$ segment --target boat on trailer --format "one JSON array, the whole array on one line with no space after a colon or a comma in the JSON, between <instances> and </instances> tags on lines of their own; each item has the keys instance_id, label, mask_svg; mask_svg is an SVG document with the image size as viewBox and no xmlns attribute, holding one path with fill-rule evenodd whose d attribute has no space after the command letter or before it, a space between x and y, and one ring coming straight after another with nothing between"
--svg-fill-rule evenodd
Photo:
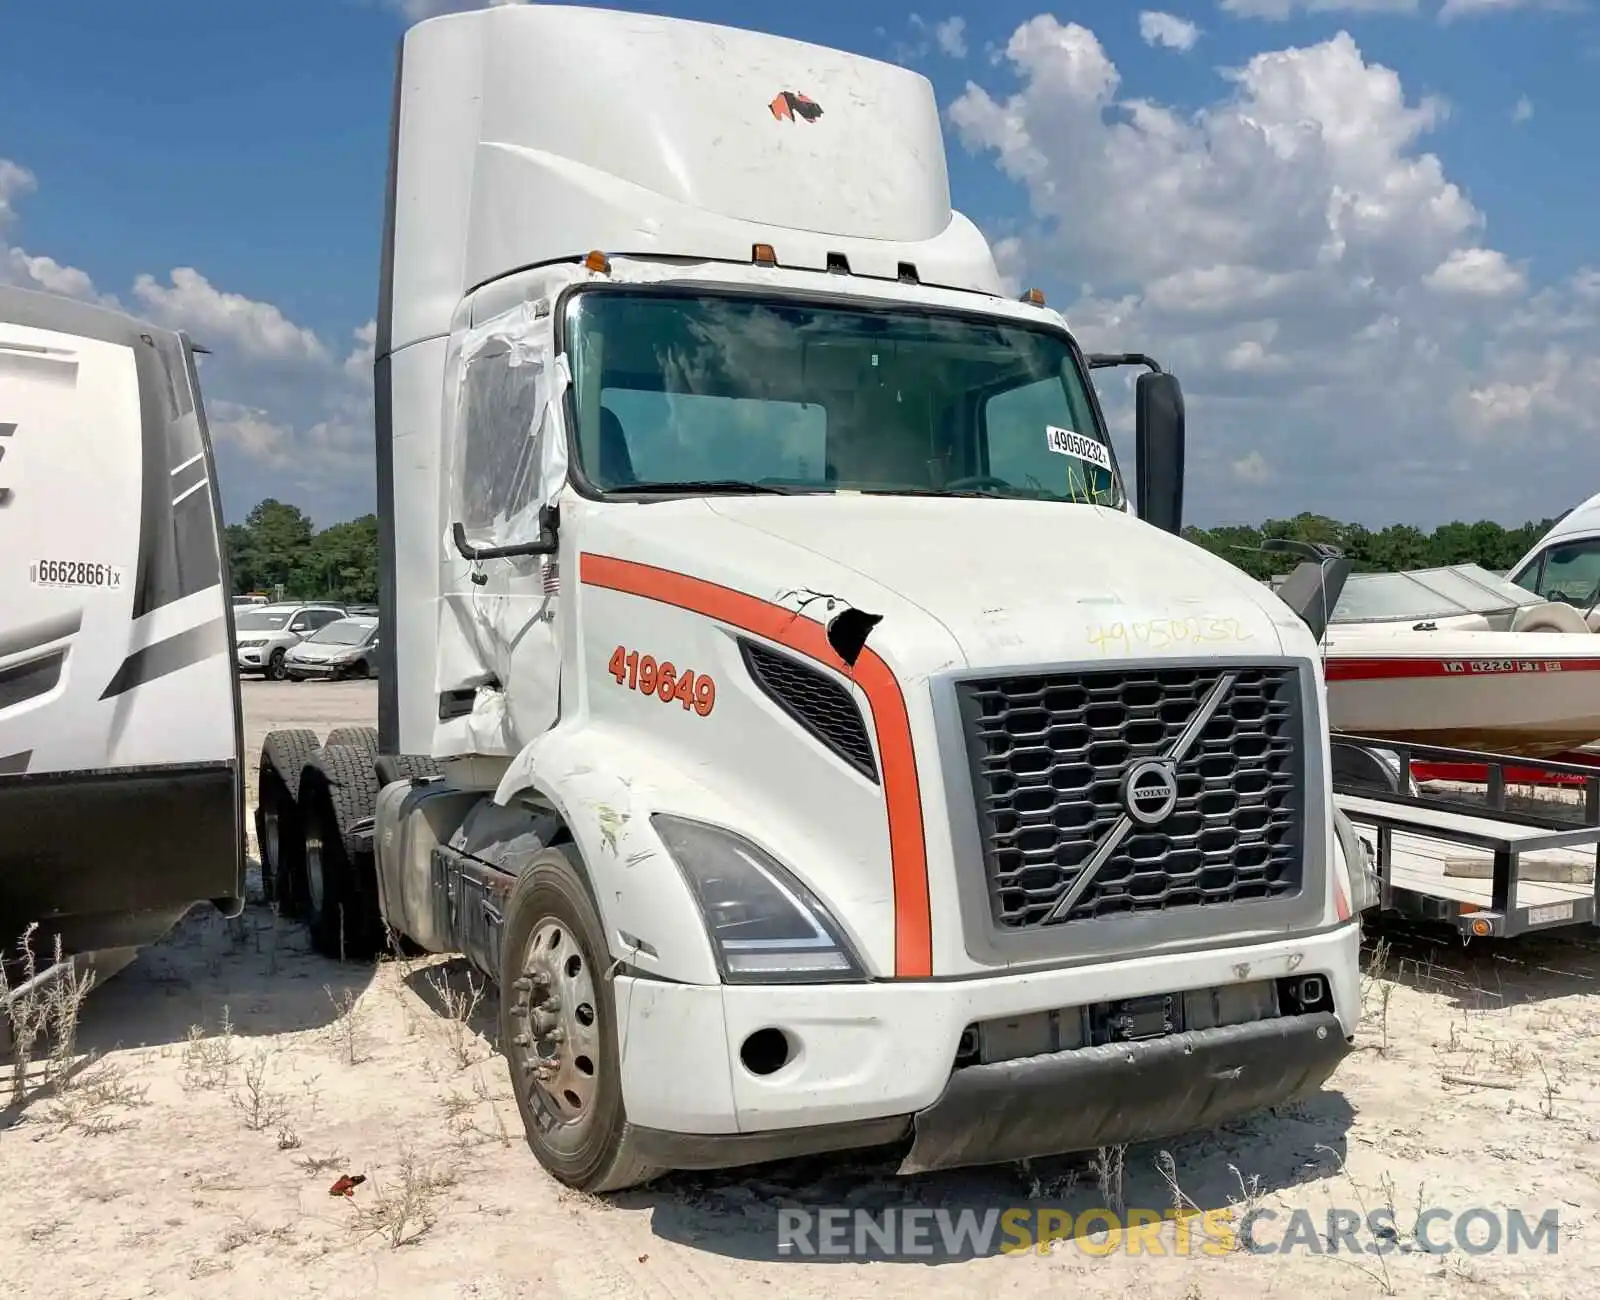
<instances>
[{"instance_id":1,"label":"boat on trailer","mask_svg":"<svg viewBox=\"0 0 1600 1300\"><path fill-rule=\"evenodd\" d=\"M1535 759L1555 759L1600 738L1600 639L1592 634L1585 612L1563 601L1546 599L1473 563L1395 573L1350 574L1331 612L1325 642L1330 722L1338 731L1438 747L1484 751Z\"/></svg>"},{"instance_id":2,"label":"boat on trailer","mask_svg":"<svg viewBox=\"0 0 1600 1300\"><path fill-rule=\"evenodd\" d=\"M1335 730L1329 740L1338 829L1348 859L1365 862L1371 889L1362 908L1375 916L1396 915L1448 925L1465 938L1510 938L1539 931L1600 924L1600 768L1475 749L1458 749ZM1326 638L1350 575L1351 562L1331 548L1274 539L1267 548L1302 556L1303 563L1274 587L1285 603L1305 620L1319 638ZM1582 799L1512 805L1507 787L1529 772L1541 783L1579 785ZM1418 782L1427 767L1474 769L1482 775L1476 786Z\"/></svg>"},{"instance_id":3,"label":"boat on trailer","mask_svg":"<svg viewBox=\"0 0 1600 1300\"><path fill-rule=\"evenodd\" d=\"M46 982L78 963L113 969L165 935L196 903L212 903L231 916L243 907L245 873L241 709L233 658L232 602L213 459L192 344L186 336L111 310L47 293L0 286L0 955L10 976L31 968ZM17 945L29 930L34 963L23 960Z\"/></svg>"}]
</instances>

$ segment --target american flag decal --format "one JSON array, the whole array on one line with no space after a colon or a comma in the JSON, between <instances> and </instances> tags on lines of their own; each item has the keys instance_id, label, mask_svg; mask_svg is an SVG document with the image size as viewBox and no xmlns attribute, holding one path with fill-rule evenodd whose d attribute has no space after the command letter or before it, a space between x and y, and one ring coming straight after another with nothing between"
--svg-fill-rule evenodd
<instances>
[{"instance_id":1,"label":"american flag decal","mask_svg":"<svg viewBox=\"0 0 1600 1300\"><path fill-rule=\"evenodd\" d=\"M546 596L554 596L559 594L560 584L559 564L557 560L551 559L545 563L543 574L543 589Z\"/></svg>"}]
</instances>

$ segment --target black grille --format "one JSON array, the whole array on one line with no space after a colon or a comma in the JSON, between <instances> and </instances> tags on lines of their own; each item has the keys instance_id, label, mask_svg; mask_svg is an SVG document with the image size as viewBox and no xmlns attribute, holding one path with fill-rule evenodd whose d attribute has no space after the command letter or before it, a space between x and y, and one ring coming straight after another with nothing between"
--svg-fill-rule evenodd
<instances>
[{"instance_id":1,"label":"black grille","mask_svg":"<svg viewBox=\"0 0 1600 1300\"><path fill-rule=\"evenodd\" d=\"M1057 674L967 682L959 687L994 921L1010 930L1111 915L1280 897L1299 891L1304 820L1301 697L1295 669L1273 667L1169 668ZM1169 816L1153 828L1131 823L1131 828L1064 915L1051 916L1101 842L1124 819L1122 780L1132 762L1167 755L1223 675L1232 675L1234 682L1176 769L1177 800Z\"/></svg>"},{"instance_id":2,"label":"black grille","mask_svg":"<svg viewBox=\"0 0 1600 1300\"><path fill-rule=\"evenodd\" d=\"M861 713L849 691L832 677L797 660L750 641L741 639L739 645L748 670L758 685L786 713L841 759L874 782L879 780L874 754Z\"/></svg>"}]
</instances>

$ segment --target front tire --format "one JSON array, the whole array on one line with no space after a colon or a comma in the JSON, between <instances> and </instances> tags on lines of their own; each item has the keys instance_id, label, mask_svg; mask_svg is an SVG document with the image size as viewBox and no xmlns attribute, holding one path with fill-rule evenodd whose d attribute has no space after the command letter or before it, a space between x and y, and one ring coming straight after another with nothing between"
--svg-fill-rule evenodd
<instances>
[{"instance_id":1,"label":"front tire","mask_svg":"<svg viewBox=\"0 0 1600 1300\"><path fill-rule=\"evenodd\" d=\"M646 1183L664 1171L640 1160L622 1099L617 1014L602 923L573 856L565 848L549 848L533 856L508 897L502 949L500 1035L528 1144L543 1167L564 1185L590 1193L616 1191Z\"/></svg>"},{"instance_id":2,"label":"front tire","mask_svg":"<svg viewBox=\"0 0 1600 1300\"><path fill-rule=\"evenodd\" d=\"M267 680L282 681L287 677L287 670L285 666L285 652L282 648L273 651L264 670L263 675Z\"/></svg>"}]
</instances>

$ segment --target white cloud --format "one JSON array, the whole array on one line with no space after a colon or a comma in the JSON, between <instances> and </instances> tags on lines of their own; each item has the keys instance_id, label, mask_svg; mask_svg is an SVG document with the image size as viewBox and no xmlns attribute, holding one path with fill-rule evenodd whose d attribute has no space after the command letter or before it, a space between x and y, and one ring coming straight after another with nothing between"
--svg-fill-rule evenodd
<instances>
[{"instance_id":1,"label":"white cloud","mask_svg":"<svg viewBox=\"0 0 1600 1300\"><path fill-rule=\"evenodd\" d=\"M933 22L913 11L907 17L907 24L915 34L915 38L909 41L896 40L891 42L892 56L896 61L907 64L921 61L936 50L949 59L958 60L965 58L968 52L966 21L962 16L953 16ZM880 28L875 30L875 34L881 37L887 34Z\"/></svg>"},{"instance_id":2,"label":"white cloud","mask_svg":"<svg viewBox=\"0 0 1600 1300\"><path fill-rule=\"evenodd\" d=\"M1445 294L1495 298L1522 293L1526 287L1525 274L1497 250L1480 248L1454 249L1443 262L1424 277L1422 282L1429 288Z\"/></svg>"},{"instance_id":3,"label":"white cloud","mask_svg":"<svg viewBox=\"0 0 1600 1300\"><path fill-rule=\"evenodd\" d=\"M356 346L347 356L343 363L342 369L347 376L358 382L371 382L375 360L376 320L369 320L366 324L353 331Z\"/></svg>"},{"instance_id":4,"label":"white cloud","mask_svg":"<svg viewBox=\"0 0 1600 1300\"><path fill-rule=\"evenodd\" d=\"M1438 15L1440 23L1447 23L1461 17L1470 17L1528 9L1564 12L1576 12L1582 8L1581 0L1444 0Z\"/></svg>"},{"instance_id":5,"label":"white cloud","mask_svg":"<svg viewBox=\"0 0 1600 1300\"><path fill-rule=\"evenodd\" d=\"M1510 117L1513 123L1519 124L1530 120L1534 114L1534 108L1530 99L1525 95L1519 98L1511 111Z\"/></svg>"},{"instance_id":6,"label":"white cloud","mask_svg":"<svg viewBox=\"0 0 1600 1300\"><path fill-rule=\"evenodd\" d=\"M381 0L386 7L396 12L409 23L446 13L462 12L484 8L537 2L535 0Z\"/></svg>"},{"instance_id":7,"label":"white cloud","mask_svg":"<svg viewBox=\"0 0 1600 1300\"><path fill-rule=\"evenodd\" d=\"M1295 12L1316 13L1388 13L1411 14L1418 12L1420 0L1220 0L1220 9L1237 17L1256 18L1279 21L1289 19Z\"/></svg>"},{"instance_id":8,"label":"white cloud","mask_svg":"<svg viewBox=\"0 0 1600 1300\"><path fill-rule=\"evenodd\" d=\"M155 323L185 330L214 353L203 358L202 387L218 459L227 517L234 518L268 494L297 502L323 524L373 509L371 370L376 331L373 321L353 331L351 352L339 363L313 330L292 322L278 306L216 288L195 268L177 267L163 283L148 273L136 277L129 304L99 289L87 272L11 243L20 224L19 205L39 187L33 172L13 161L0 157L0 282L53 292L126 310Z\"/></svg>"},{"instance_id":9,"label":"white cloud","mask_svg":"<svg viewBox=\"0 0 1600 1300\"><path fill-rule=\"evenodd\" d=\"M935 24L933 31L935 41L943 53L954 59L964 58L967 52L965 33L965 18L954 16Z\"/></svg>"},{"instance_id":10,"label":"white cloud","mask_svg":"<svg viewBox=\"0 0 1600 1300\"><path fill-rule=\"evenodd\" d=\"M1255 486L1264 485L1272 479L1273 475L1271 467L1259 451L1253 450L1234 461L1231 467L1234 476L1242 482Z\"/></svg>"},{"instance_id":11,"label":"white cloud","mask_svg":"<svg viewBox=\"0 0 1600 1300\"><path fill-rule=\"evenodd\" d=\"M33 254L8 242L9 231L18 224L17 204L37 189L37 179L31 171L9 159L0 158L0 284L34 289L116 306L116 300L98 292L89 274L75 267L64 265L45 255Z\"/></svg>"},{"instance_id":12,"label":"white cloud","mask_svg":"<svg viewBox=\"0 0 1600 1300\"><path fill-rule=\"evenodd\" d=\"M170 272L170 285L163 285L148 273L138 276L133 287L134 296L154 323L189 331L209 347L221 340L239 349L249 359L267 361L324 362L328 355L325 346L312 330L293 324L276 305L217 289L196 269L182 266Z\"/></svg>"},{"instance_id":13,"label":"white cloud","mask_svg":"<svg viewBox=\"0 0 1600 1300\"><path fill-rule=\"evenodd\" d=\"M1139 26L1142 39L1148 44L1154 46L1159 45L1182 51L1193 49L1200 36L1200 30L1195 23L1168 13L1157 11L1142 11L1139 16Z\"/></svg>"},{"instance_id":14,"label":"white cloud","mask_svg":"<svg viewBox=\"0 0 1600 1300\"><path fill-rule=\"evenodd\" d=\"M1213 520L1315 509L1372 523L1449 518L1463 511L1519 521L1563 509L1574 475L1600 482L1600 387L1600 293L1600 272L1580 272L1563 285L1528 291L1529 266L1493 246L1485 217L1426 144L1450 113L1442 99L1408 95L1397 72L1369 60L1345 31L1314 45L1265 52L1221 73L1218 97L1195 112L1121 93L1121 75L1091 30L1041 14L1013 31L1003 55L1019 86L1003 96L971 82L947 109L956 138L995 161L1025 194L1031 218L1005 232L1004 272L1013 281L1078 287L1065 315L1088 350L1151 351L1182 378L1188 395L1192 509ZM1580 466L1529 455L1527 440L1570 447Z\"/></svg>"}]
</instances>

